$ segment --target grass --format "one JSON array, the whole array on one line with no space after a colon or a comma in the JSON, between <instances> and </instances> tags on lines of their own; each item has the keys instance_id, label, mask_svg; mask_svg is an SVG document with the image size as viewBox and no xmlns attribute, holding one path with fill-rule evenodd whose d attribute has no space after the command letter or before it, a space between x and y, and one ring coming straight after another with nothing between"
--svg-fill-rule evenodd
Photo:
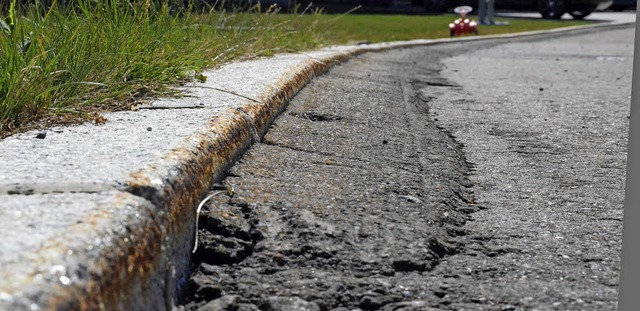
<instances>
[{"instance_id":1,"label":"grass","mask_svg":"<svg viewBox=\"0 0 640 311\"><path fill-rule=\"evenodd\" d=\"M302 17L301 20L314 20L321 25L329 24L331 31L319 30L325 40L334 43L345 43L361 41L378 42L402 40L443 38L449 37L448 25L459 16L448 14L435 16L379 15L353 15L338 17L327 15L322 15L314 17ZM542 30L579 25L585 25L584 21L563 21L518 19L500 18L496 20L508 22L509 26L491 26L479 25L480 35L488 35L519 32L534 30ZM471 20L476 17L470 16Z\"/></svg>"},{"instance_id":2,"label":"grass","mask_svg":"<svg viewBox=\"0 0 640 311\"><path fill-rule=\"evenodd\" d=\"M12 7L0 26L0 138L35 127L91 120L96 123L104 122L101 112L130 109L133 104L144 98L171 95L171 86L193 79L205 79L198 73L207 68L212 68L231 61L271 55L282 52L296 52L333 44L341 44L357 41L373 42L422 38L448 37L447 24L454 19L454 15L436 16L382 16L360 15L286 14L275 14L274 9L254 7L252 13L242 13L217 10L195 13L189 9L180 10L148 0L135 1L113 0L98 1L76 0L73 6L57 6L55 0L49 8L33 6L18 11ZM481 34L488 34L560 27L575 24L563 22L511 20L509 26L481 27Z\"/></svg>"}]
</instances>

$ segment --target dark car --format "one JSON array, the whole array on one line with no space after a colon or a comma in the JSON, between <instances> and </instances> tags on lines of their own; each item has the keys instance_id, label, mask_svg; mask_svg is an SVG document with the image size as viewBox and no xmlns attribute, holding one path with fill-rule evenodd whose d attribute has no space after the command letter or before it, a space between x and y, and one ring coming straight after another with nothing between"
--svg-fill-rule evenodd
<instances>
[{"instance_id":1,"label":"dark car","mask_svg":"<svg viewBox=\"0 0 640 311\"><path fill-rule=\"evenodd\" d=\"M622 11L626 9L631 9L635 10L637 6L637 1L635 0L613 0L613 4L609 8L615 11Z\"/></svg>"},{"instance_id":2,"label":"dark car","mask_svg":"<svg viewBox=\"0 0 640 311\"><path fill-rule=\"evenodd\" d=\"M574 19L582 19L596 10L603 10L607 8L612 4L613 0L495 0L495 9L520 10L534 10L540 12L543 18L550 19L560 19L564 13L569 13ZM428 10L450 10L455 7L463 5L471 6L475 10L478 6L478 0L423 0Z\"/></svg>"}]
</instances>

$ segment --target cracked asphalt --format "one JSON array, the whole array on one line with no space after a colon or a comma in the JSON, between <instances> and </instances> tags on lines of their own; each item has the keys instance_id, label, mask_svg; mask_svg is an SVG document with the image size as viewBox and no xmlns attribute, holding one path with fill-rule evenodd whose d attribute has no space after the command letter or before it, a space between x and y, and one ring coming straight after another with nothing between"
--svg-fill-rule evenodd
<instances>
[{"instance_id":1,"label":"cracked asphalt","mask_svg":"<svg viewBox=\"0 0 640 311\"><path fill-rule=\"evenodd\" d=\"M622 29L534 39L499 41L458 42L360 55L315 79L296 96L263 139L234 166L222 184L212 188L213 196L200 215L200 242L194 258L194 270L179 310L615 310L619 275L628 121L634 37L633 26Z\"/></svg>"}]
</instances>

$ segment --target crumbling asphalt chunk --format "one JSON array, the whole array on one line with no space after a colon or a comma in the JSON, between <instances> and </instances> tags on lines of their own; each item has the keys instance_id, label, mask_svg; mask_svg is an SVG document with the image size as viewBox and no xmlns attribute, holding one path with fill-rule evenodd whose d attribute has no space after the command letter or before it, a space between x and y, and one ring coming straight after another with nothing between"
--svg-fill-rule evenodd
<instances>
[{"instance_id":1,"label":"crumbling asphalt chunk","mask_svg":"<svg viewBox=\"0 0 640 311\"><path fill-rule=\"evenodd\" d=\"M232 168L222 185L234 193L221 195L208 203L201 215L200 244L194 258L194 273L181 308L187 310L350 310L415 310L446 305L448 301L444 281L434 285L424 281L423 275L437 267L444 258L456 254L462 246L456 239L468 235L461 227L477 209L468 176L472 169L455 138L431 119L428 104L436 95L423 95L423 87L450 87L450 83L434 76L421 83L413 76L437 75L439 54L433 54L433 61L409 66L395 60L409 55L397 50L354 71L346 64L334 68L329 75L315 79L293 99L288 111L276 120L277 125Z\"/></svg>"}]
</instances>

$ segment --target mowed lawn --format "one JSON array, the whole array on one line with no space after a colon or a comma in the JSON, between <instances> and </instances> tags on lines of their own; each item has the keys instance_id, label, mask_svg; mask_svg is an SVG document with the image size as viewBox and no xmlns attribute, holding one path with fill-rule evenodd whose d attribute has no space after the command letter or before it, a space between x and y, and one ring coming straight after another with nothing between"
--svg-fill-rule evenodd
<instances>
[{"instance_id":1,"label":"mowed lawn","mask_svg":"<svg viewBox=\"0 0 640 311\"><path fill-rule=\"evenodd\" d=\"M458 17L454 14L417 16L401 15L352 15L337 16L325 15L318 18L322 24L330 25L324 29L319 29L323 37L333 42L344 43L359 41L379 42L390 41L420 39L432 39L449 37L449 30L448 25ZM544 30L585 24L585 22L571 20L567 21L497 18L496 21L506 22L508 25L495 26L479 25L479 35L489 35L520 32L536 30ZM470 20L477 19L477 16L469 15Z\"/></svg>"},{"instance_id":2,"label":"mowed lawn","mask_svg":"<svg viewBox=\"0 0 640 311\"><path fill-rule=\"evenodd\" d=\"M75 123L86 121L103 122L102 112L127 109L144 99L162 96L172 96L171 86L206 77L200 74L203 70L233 61L315 49L325 46L365 41L372 42L448 37L448 24L455 19L455 15L427 16L380 15L360 15L356 14L328 15L318 12L302 14L281 14L272 8L253 8L251 13L210 8L199 12L159 5L151 1L106 0L102 1L76 0L73 7L61 6L46 7L10 8L0 24L0 138L25 130L57 124ZM480 35L545 29L576 25L584 22L502 19L510 24L506 26L480 26Z\"/></svg>"}]
</instances>

